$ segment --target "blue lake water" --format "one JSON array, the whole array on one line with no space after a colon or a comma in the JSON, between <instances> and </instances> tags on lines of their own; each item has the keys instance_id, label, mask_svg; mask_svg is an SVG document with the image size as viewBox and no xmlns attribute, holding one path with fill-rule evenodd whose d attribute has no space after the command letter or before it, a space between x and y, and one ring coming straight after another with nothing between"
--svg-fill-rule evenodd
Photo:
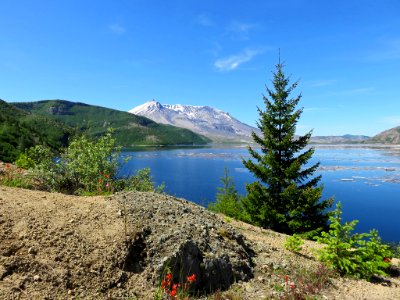
<instances>
[{"instance_id":1,"label":"blue lake water","mask_svg":"<svg viewBox=\"0 0 400 300\"><path fill-rule=\"evenodd\" d=\"M322 175L321 182L324 186L323 198L335 196L335 201L342 201L344 220L360 220L355 231L366 232L373 228L377 229L385 241L400 242L400 148L371 147L321 146L316 146L316 151L310 163L321 162L318 174ZM217 188L221 186L220 178L224 173L224 168L227 167L239 193L245 195L245 185L254 181L253 175L242 166L241 158L250 158L246 148L185 148L183 149L163 149L140 151L124 152L122 156L131 156L130 160L121 171L122 175L132 174L138 169L149 167L156 184L164 183L168 194L187 199L204 206L215 200Z\"/></svg>"}]
</instances>

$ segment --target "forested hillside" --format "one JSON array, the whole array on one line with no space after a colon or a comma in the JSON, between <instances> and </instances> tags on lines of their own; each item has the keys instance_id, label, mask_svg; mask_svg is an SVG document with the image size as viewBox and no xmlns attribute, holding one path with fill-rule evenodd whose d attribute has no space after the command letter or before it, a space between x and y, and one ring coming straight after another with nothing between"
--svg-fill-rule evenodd
<instances>
[{"instance_id":1,"label":"forested hillside","mask_svg":"<svg viewBox=\"0 0 400 300\"><path fill-rule=\"evenodd\" d=\"M69 136L72 134L72 129L59 121L54 120L35 114L24 111L0 99L0 161L11 162L15 160L21 152L22 152L27 148L37 145L46 145L53 149L57 149L67 144Z\"/></svg>"},{"instance_id":2,"label":"forested hillside","mask_svg":"<svg viewBox=\"0 0 400 300\"><path fill-rule=\"evenodd\" d=\"M70 126L86 133L92 136L99 136L105 133L108 127L112 127L115 131L115 136L119 145L125 147L130 147L140 145L175 145L184 144L188 145L201 144L206 144L210 140L189 130L161 124L159 124L147 118L112 109L80 103L61 100L43 100L43 101L19 103L13 103L14 105L23 110L61 121Z\"/></svg>"}]
</instances>

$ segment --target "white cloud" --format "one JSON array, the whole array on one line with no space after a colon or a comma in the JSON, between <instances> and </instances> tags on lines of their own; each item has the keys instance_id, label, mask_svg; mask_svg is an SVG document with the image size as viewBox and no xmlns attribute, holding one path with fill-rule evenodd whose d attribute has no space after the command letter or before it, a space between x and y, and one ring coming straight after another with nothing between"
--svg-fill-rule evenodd
<instances>
[{"instance_id":1,"label":"white cloud","mask_svg":"<svg viewBox=\"0 0 400 300\"><path fill-rule=\"evenodd\" d=\"M122 26L118 24L110 24L108 27L108 28L112 33L120 35L124 34L126 31L126 29Z\"/></svg>"},{"instance_id":2,"label":"white cloud","mask_svg":"<svg viewBox=\"0 0 400 300\"><path fill-rule=\"evenodd\" d=\"M230 57L221 58L215 61L214 65L218 71L232 71L236 69L242 64L247 62L253 59L256 55L261 53L261 51L246 49L243 52L236 55L228 56Z\"/></svg>"}]
</instances>

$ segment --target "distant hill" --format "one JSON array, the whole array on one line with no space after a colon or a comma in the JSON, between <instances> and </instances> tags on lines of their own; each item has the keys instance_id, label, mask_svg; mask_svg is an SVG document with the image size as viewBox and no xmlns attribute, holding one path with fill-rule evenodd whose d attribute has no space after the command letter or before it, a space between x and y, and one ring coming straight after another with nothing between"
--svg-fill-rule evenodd
<instances>
[{"instance_id":1,"label":"distant hill","mask_svg":"<svg viewBox=\"0 0 400 300\"><path fill-rule=\"evenodd\" d=\"M369 142L375 143L392 144L400 144L400 126L387 130L382 132L376 135L369 140Z\"/></svg>"},{"instance_id":2,"label":"distant hill","mask_svg":"<svg viewBox=\"0 0 400 300\"><path fill-rule=\"evenodd\" d=\"M27 148L37 145L46 145L53 149L57 149L67 144L68 138L72 133L72 129L64 124L54 120L32 113L20 109L0 99L0 161L11 162L16 160L20 153L24 151Z\"/></svg>"},{"instance_id":3,"label":"distant hill","mask_svg":"<svg viewBox=\"0 0 400 300\"><path fill-rule=\"evenodd\" d=\"M204 135L217 142L221 141L244 142L248 142L252 140L251 135L252 131L259 133L258 129L243 123L233 117L228 113L209 106L198 106L174 104L175 105L166 104L162 104L154 100L152 100L130 110L129 112L138 115L144 116L156 122L186 128L199 134Z\"/></svg>"},{"instance_id":4,"label":"distant hill","mask_svg":"<svg viewBox=\"0 0 400 300\"><path fill-rule=\"evenodd\" d=\"M362 143L368 140L370 137L362 135L355 135L345 134L347 135L337 136L312 136L310 140L311 143L326 144L347 144Z\"/></svg>"},{"instance_id":5,"label":"distant hill","mask_svg":"<svg viewBox=\"0 0 400 300\"><path fill-rule=\"evenodd\" d=\"M159 124L147 118L129 113L108 108L90 105L82 103L62 100L44 100L35 102L13 103L18 108L56 120L62 121L69 126L85 132L93 136L98 136L104 134L109 126L115 129L115 135L118 144L124 147L130 147L138 145L178 145L183 144L187 145L202 144L206 144L210 140L189 130L161 124Z\"/></svg>"}]
</instances>

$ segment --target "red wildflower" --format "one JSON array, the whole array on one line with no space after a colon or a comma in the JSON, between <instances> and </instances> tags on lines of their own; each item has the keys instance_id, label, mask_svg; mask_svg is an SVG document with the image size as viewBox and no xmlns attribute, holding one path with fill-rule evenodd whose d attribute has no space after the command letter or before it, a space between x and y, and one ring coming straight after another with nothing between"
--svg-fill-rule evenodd
<instances>
[{"instance_id":1,"label":"red wildflower","mask_svg":"<svg viewBox=\"0 0 400 300\"><path fill-rule=\"evenodd\" d=\"M192 274L192 275L187 277L187 281L190 283L192 283L196 281L196 274Z\"/></svg>"},{"instance_id":2,"label":"red wildflower","mask_svg":"<svg viewBox=\"0 0 400 300\"><path fill-rule=\"evenodd\" d=\"M170 294L171 297L175 297L177 293L177 291L178 290L174 289L172 290L171 290L169 294Z\"/></svg>"},{"instance_id":3,"label":"red wildflower","mask_svg":"<svg viewBox=\"0 0 400 300\"><path fill-rule=\"evenodd\" d=\"M164 288L168 285L168 282L164 280L162 280L162 282L161 287Z\"/></svg>"},{"instance_id":4,"label":"red wildflower","mask_svg":"<svg viewBox=\"0 0 400 300\"><path fill-rule=\"evenodd\" d=\"M172 273L168 273L165 277L167 281L171 281L172 277L173 277Z\"/></svg>"}]
</instances>

